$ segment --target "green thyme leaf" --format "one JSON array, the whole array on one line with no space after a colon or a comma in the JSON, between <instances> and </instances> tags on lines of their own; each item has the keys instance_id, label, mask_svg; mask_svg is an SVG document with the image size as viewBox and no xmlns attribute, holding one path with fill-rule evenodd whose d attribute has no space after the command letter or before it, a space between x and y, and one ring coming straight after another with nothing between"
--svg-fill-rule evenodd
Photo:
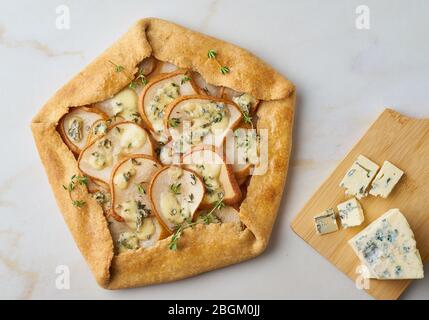
<instances>
[{"instance_id":1,"label":"green thyme leaf","mask_svg":"<svg viewBox=\"0 0 429 320\"><path fill-rule=\"evenodd\" d=\"M245 111L242 112L244 122L248 124L252 124L252 118L249 114L249 112Z\"/></svg>"},{"instance_id":2,"label":"green thyme leaf","mask_svg":"<svg viewBox=\"0 0 429 320\"><path fill-rule=\"evenodd\" d=\"M208 58L213 59L216 57L217 53L214 49L210 49L207 54Z\"/></svg>"},{"instance_id":3,"label":"green thyme leaf","mask_svg":"<svg viewBox=\"0 0 429 320\"><path fill-rule=\"evenodd\" d=\"M80 208L83 207L86 203L85 201L81 200L73 200L72 202L73 206L78 207L76 208Z\"/></svg>"},{"instance_id":4,"label":"green thyme leaf","mask_svg":"<svg viewBox=\"0 0 429 320\"><path fill-rule=\"evenodd\" d=\"M143 75L139 75L137 78L137 80L141 80L140 81L144 87L148 82L147 78Z\"/></svg>"},{"instance_id":5,"label":"green thyme leaf","mask_svg":"<svg viewBox=\"0 0 429 320\"><path fill-rule=\"evenodd\" d=\"M131 81L130 85L129 83L129 88L132 89L136 89L137 87L137 83L135 81Z\"/></svg>"},{"instance_id":6,"label":"green thyme leaf","mask_svg":"<svg viewBox=\"0 0 429 320\"><path fill-rule=\"evenodd\" d=\"M191 80L192 79L188 76L186 76L182 78L181 81L181 85L182 85L187 82Z\"/></svg>"},{"instance_id":7,"label":"green thyme leaf","mask_svg":"<svg viewBox=\"0 0 429 320\"><path fill-rule=\"evenodd\" d=\"M138 184L137 187L139 193L143 195L147 193L146 192L142 184Z\"/></svg>"},{"instance_id":8,"label":"green thyme leaf","mask_svg":"<svg viewBox=\"0 0 429 320\"><path fill-rule=\"evenodd\" d=\"M115 68L115 72L119 73L120 72L124 71L125 68L124 67L120 65L116 65Z\"/></svg>"},{"instance_id":9,"label":"green thyme leaf","mask_svg":"<svg viewBox=\"0 0 429 320\"><path fill-rule=\"evenodd\" d=\"M85 176L76 176L76 181L77 181L79 185L88 185L88 178Z\"/></svg>"},{"instance_id":10,"label":"green thyme leaf","mask_svg":"<svg viewBox=\"0 0 429 320\"><path fill-rule=\"evenodd\" d=\"M220 70L223 75L225 75L230 72L230 69L226 66L221 66Z\"/></svg>"},{"instance_id":11,"label":"green thyme leaf","mask_svg":"<svg viewBox=\"0 0 429 320\"><path fill-rule=\"evenodd\" d=\"M177 195L180 194L181 184L182 183L174 183L170 185L170 190L172 193Z\"/></svg>"},{"instance_id":12,"label":"green thyme leaf","mask_svg":"<svg viewBox=\"0 0 429 320\"><path fill-rule=\"evenodd\" d=\"M180 122L180 119L178 118L172 118L168 120L170 127L171 127L175 128L179 126Z\"/></svg>"}]
</instances>

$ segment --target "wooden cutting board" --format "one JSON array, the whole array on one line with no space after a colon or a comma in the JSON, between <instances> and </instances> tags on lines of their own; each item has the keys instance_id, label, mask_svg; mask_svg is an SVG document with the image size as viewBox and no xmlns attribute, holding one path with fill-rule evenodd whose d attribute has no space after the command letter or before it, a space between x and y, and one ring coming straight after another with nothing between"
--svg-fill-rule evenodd
<instances>
[{"instance_id":1,"label":"wooden cutting board","mask_svg":"<svg viewBox=\"0 0 429 320\"><path fill-rule=\"evenodd\" d=\"M347 241L388 210L392 208L399 208L406 217L415 235L418 248L424 262L429 261L429 120L419 120L409 118L387 108L379 117L364 136L349 153L306 204L291 224L292 229L305 241L323 256L354 281L361 278L357 270L360 263ZM365 213L365 221L363 225L355 228L343 229L333 233L321 236L316 234L313 217L328 208L336 208L337 204L347 199L339 184L345 174L360 153L381 166L384 160L388 160L404 171L405 174L387 199L369 196L360 201ZM398 299L410 283L410 280L378 280L370 279L367 292L377 299Z\"/></svg>"}]
</instances>

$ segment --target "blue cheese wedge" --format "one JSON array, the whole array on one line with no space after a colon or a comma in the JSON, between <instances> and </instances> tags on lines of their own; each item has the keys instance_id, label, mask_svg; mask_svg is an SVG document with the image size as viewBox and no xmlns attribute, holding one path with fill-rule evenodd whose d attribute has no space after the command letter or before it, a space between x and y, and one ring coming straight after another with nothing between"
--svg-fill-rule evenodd
<instances>
[{"instance_id":1,"label":"blue cheese wedge","mask_svg":"<svg viewBox=\"0 0 429 320\"><path fill-rule=\"evenodd\" d=\"M387 198L404 173L403 171L398 168L388 161L385 161L382 167L376 176L371 186L369 193L374 196L379 196L383 198Z\"/></svg>"},{"instance_id":2,"label":"blue cheese wedge","mask_svg":"<svg viewBox=\"0 0 429 320\"><path fill-rule=\"evenodd\" d=\"M364 215L363 210L360 204L357 199L353 198L341 203L337 206L341 223L344 228L347 228L361 225L364 220Z\"/></svg>"},{"instance_id":3,"label":"blue cheese wedge","mask_svg":"<svg viewBox=\"0 0 429 320\"><path fill-rule=\"evenodd\" d=\"M424 277L423 265L416 243L413 232L403 214L397 209L391 209L384 214L355 236L349 240L349 244L353 249L362 263L368 267L369 273L369 278L393 280L394 279L418 279Z\"/></svg>"},{"instance_id":4,"label":"blue cheese wedge","mask_svg":"<svg viewBox=\"0 0 429 320\"><path fill-rule=\"evenodd\" d=\"M336 215L335 211L331 208L326 210L322 213L317 216L314 217L315 225L317 233L321 235L337 231L338 230L338 226L336 220Z\"/></svg>"},{"instance_id":5,"label":"blue cheese wedge","mask_svg":"<svg viewBox=\"0 0 429 320\"><path fill-rule=\"evenodd\" d=\"M367 158L361 155L359 155L357 159L341 181L340 187L347 189L345 190L346 195L357 197L355 198L360 199L367 195L367 189L370 184L374 178L379 168L379 166Z\"/></svg>"}]
</instances>

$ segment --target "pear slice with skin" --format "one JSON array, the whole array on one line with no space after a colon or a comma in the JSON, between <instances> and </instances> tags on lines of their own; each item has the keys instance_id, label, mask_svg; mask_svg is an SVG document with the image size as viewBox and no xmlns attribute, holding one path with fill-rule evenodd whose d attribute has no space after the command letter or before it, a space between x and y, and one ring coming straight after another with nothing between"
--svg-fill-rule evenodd
<instances>
[{"instance_id":1,"label":"pear slice with skin","mask_svg":"<svg viewBox=\"0 0 429 320\"><path fill-rule=\"evenodd\" d=\"M202 95L206 95L208 96L220 98L222 97L223 87L218 86L207 83L204 78L200 74L196 72L192 72L192 77L197 85L199 89L199 93Z\"/></svg>"},{"instance_id":2,"label":"pear slice with skin","mask_svg":"<svg viewBox=\"0 0 429 320\"><path fill-rule=\"evenodd\" d=\"M78 166L81 172L98 183L105 184L109 183L112 170L119 161L128 156L134 154L143 154L153 156L153 148L147 132L140 126L132 122L120 122L110 127L107 133L91 142L81 153L78 160Z\"/></svg>"},{"instance_id":3,"label":"pear slice with skin","mask_svg":"<svg viewBox=\"0 0 429 320\"><path fill-rule=\"evenodd\" d=\"M185 169L178 166L168 166L160 170L153 178L150 185L150 197L154 211L161 223L171 232L172 232L180 225L186 222L192 221L195 213L204 197L205 191L203 182L196 173L191 170Z\"/></svg>"},{"instance_id":4,"label":"pear slice with skin","mask_svg":"<svg viewBox=\"0 0 429 320\"><path fill-rule=\"evenodd\" d=\"M117 163L113 169L109 184L112 197L112 215L119 221L126 221L127 217L127 212L131 212L130 207L135 205L129 201L139 202L139 206L134 214L138 211L145 215L151 215L152 209L148 194L149 185L154 175L162 166L157 160L149 156L140 154L129 156ZM129 227L135 228L135 218L131 217L132 222Z\"/></svg>"},{"instance_id":5,"label":"pear slice with skin","mask_svg":"<svg viewBox=\"0 0 429 320\"><path fill-rule=\"evenodd\" d=\"M232 102L224 99L217 98L200 95L194 95L179 98L173 101L169 106L164 119L165 124L173 140L180 141L182 138L182 145L185 145L183 152L187 152L186 148L190 149L201 144L221 146L228 132L238 126L242 118L241 112L238 106Z\"/></svg>"},{"instance_id":6,"label":"pear slice with skin","mask_svg":"<svg viewBox=\"0 0 429 320\"><path fill-rule=\"evenodd\" d=\"M171 63L158 60L156 60L156 66L152 73L150 75L150 80L152 80L156 77L169 73L175 72L180 70L181 69L177 66Z\"/></svg>"},{"instance_id":7,"label":"pear slice with skin","mask_svg":"<svg viewBox=\"0 0 429 320\"><path fill-rule=\"evenodd\" d=\"M59 123L59 132L63 140L69 148L74 154L78 155L86 145L90 129L95 121L104 120L108 118L107 114L95 108L89 107L77 107L71 109L67 114L62 117Z\"/></svg>"},{"instance_id":8,"label":"pear slice with skin","mask_svg":"<svg viewBox=\"0 0 429 320\"><path fill-rule=\"evenodd\" d=\"M164 165L180 165L182 161L183 155L183 153L176 152L173 145L173 141L169 141L168 143L160 147L159 152L159 156L160 162Z\"/></svg>"},{"instance_id":9,"label":"pear slice with skin","mask_svg":"<svg viewBox=\"0 0 429 320\"><path fill-rule=\"evenodd\" d=\"M139 110L143 120L145 127L155 134L155 137L164 134L164 115L168 104L178 97L188 95L195 95L198 91L197 87L193 80L186 71L178 71L157 77L146 85L139 98Z\"/></svg>"},{"instance_id":10,"label":"pear slice with skin","mask_svg":"<svg viewBox=\"0 0 429 320\"><path fill-rule=\"evenodd\" d=\"M141 123L141 117L138 110L138 95L136 92L136 90L126 87L111 98L101 102L97 103L97 108L101 110L106 113L110 117L121 117L126 121L130 121L139 124Z\"/></svg>"},{"instance_id":11,"label":"pear slice with skin","mask_svg":"<svg viewBox=\"0 0 429 320\"><path fill-rule=\"evenodd\" d=\"M195 220L205 223L209 222L210 223L214 222L215 223L237 223L237 224L241 223L241 222L238 209L232 206L225 206L213 212L214 217L213 218L215 219L211 219L205 220L204 219L207 215L209 211L208 209L206 210L199 210L197 213L197 219Z\"/></svg>"},{"instance_id":12,"label":"pear slice with skin","mask_svg":"<svg viewBox=\"0 0 429 320\"><path fill-rule=\"evenodd\" d=\"M240 180L247 177L252 172L252 168L259 163L259 140L257 130L246 125L243 125L234 130L233 139L227 139L225 145L225 154L228 163L231 163L237 180Z\"/></svg>"},{"instance_id":13,"label":"pear slice with skin","mask_svg":"<svg viewBox=\"0 0 429 320\"><path fill-rule=\"evenodd\" d=\"M107 185L99 183L98 182L93 180L90 178L88 178L87 187L89 193L94 193L100 191L106 192L110 192L110 190Z\"/></svg>"},{"instance_id":14,"label":"pear slice with skin","mask_svg":"<svg viewBox=\"0 0 429 320\"><path fill-rule=\"evenodd\" d=\"M159 240L169 235L159 222L154 214L149 196L149 184L155 173L161 168L161 164L151 157L144 155L132 155L118 163L113 170L110 182L110 189L112 196L112 202L111 217L117 221L111 227L112 235L119 245L120 252L124 246L120 239L128 241L125 236L132 237L135 243L139 243L139 247L147 247L152 246Z\"/></svg>"},{"instance_id":15,"label":"pear slice with skin","mask_svg":"<svg viewBox=\"0 0 429 320\"><path fill-rule=\"evenodd\" d=\"M216 215L222 223L241 223L241 222L239 214L239 210L231 206L226 206L215 212Z\"/></svg>"},{"instance_id":16,"label":"pear slice with skin","mask_svg":"<svg viewBox=\"0 0 429 320\"><path fill-rule=\"evenodd\" d=\"M241 199L241 191L234 175L232 166L226 163L224 158L216 152L212 146L201 146L194 149L183 157L183 166L196 172L203 180L206 190L205 196L201 204L201 208L211 208L214 203L222 199L225 204L230 205L238 203Z\"/></svg>"},{"instance_id":17,"label":"pear slice with skin","mask_svg":"<svg viewBox=\"0 0 429 320\"><path fill-rule=\"evenodd\" d=\"M87 145L88 145L96 139L101 137L105 135L111 127L115 125L116 124L123 122L127 122L125 119L119 116L115 116L106 120L102 119L98 120L94 122L89 131L87 141Z\"/></svg>"},{"instance_id":18,"label":"pear slice with skin","mask_svg":"<svg viewBox=\"0 0 429 320\"><path fill-rule=\"evenodd\" d=\"M249 94L247 93L241 93L229 88L224 87L221 97L232 101L238 105L242 111L247 111L250 115L254 115L259 105L260 101Z\"/></svg>"},{"instance_id":19,"label":"pear slice with skin","mask_svg":"<svg viewBox=\"0 0 429 320\"><path fill-rule=\"evenodd\" d=\"M157 66L157 61L153 56L146 58L137 66L138 72L134 80L134 86L127 86L110 98L96 104L97 108L103 111L111 117L115 117L119 116L125 120L123 121L131 121L140 124L141 122L141 117L138 111L138 97L142 91L144 86L144 81L147 81L147 77L152 74L153 74ZM145 78L140 79L141 75Z\"/></svg>"},{"instance_id":20,"label":"pear slice with skin","mask_svg":"<svg viewBox=\"0 0 429 320\"><path fill-rule=\"evenodd\" d=\"M147 76L148 76L154 72L157 67L158 61L152 56L145 58L138 66L138 68L142 75Z\"/></svg>"},{"instance_id":21,"label":"pear slice with skin","mask_svg":"<svg viewBox=\"0 0 429 320\"><path fill-rule=\"evenodd\" d=\"M161 225L155 216L151 216L146 218L145 218L142 226L142 230L138 232L133 231L126 223L118 221L112 217L107 218L109 225L109 229L116 248L119 253L131 250L136 250L139 248L148 248L156 245L157 241L161 240L169 236L169 232ZM125 247L123 243L124 238L127 240L124 235L128 236L128 239L136 240L136 248ZM150 237L146 236L150 234Z\"/></svg>"},{"instance_id":22,"label":"pear slice with skin","mask_svg":"<svg viewBox=\"0 0 429 320\"><path fill-rule=\"evenodd\" d=\"M86 145L88 145L96 139L101 137L105 135L108 132L110 124L109 125L109 120L101 119L99 119L93 123L88 133L88 135Z\"/></svg>"}]
</instances>

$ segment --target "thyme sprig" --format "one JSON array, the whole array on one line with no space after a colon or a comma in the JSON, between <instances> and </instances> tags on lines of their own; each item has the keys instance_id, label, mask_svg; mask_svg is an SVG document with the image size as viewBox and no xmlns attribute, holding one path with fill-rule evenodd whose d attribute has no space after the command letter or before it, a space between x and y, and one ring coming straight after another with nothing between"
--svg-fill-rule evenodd
<instances>
[{"instance_id":1,"label":"thyme sprig","mask_svg":"<svg viewBox=\"0 0 429 320\"><path fill-rule=\"evenodd\" d=\"M222 65L221 65L217 59L217 51L213 49L209 49L207 55L208 59L212 59L218 65L220 72L224 75L225 75L230 72L230 71L229 67Z\"/></svg>"},{"instance_id":2,"label":"thyme sprig","mask_svg":"<svg viewBox=\"0 0 429 320\"><path fill-rule=\"evenodd\" d=\"M87 186L88 184L88 178L85 176L81 176L75 174L71 176L70 181L67 185L63 185L63 187L68 193L74 207L81 208L87 203L85 201L77 199L73 199L72 193L75 189L77 185L83 186Z\"/></svg>"},{"instance_id":3,"label":"thyme sprig","mask_svg":"<svg viewBox=\"0 0 429 320\"><path fill-rule=\"evenodd\" d=\"M213 208L210 211L210 212L205 215L202 220L200 220L193 222L189 220L187 220L183 223L178 226L175 231L170 241L169 246L168 246L170 250L175 251L178 249L178 242L182 235L185 229L192 228L196 225L198 224L202 224L202 223L207 225L213 221L213 216L215 211L222 209L225 205L223 201L223 197L220 198L220 199L213 204Z\"/></svg>"}]
</instances>

